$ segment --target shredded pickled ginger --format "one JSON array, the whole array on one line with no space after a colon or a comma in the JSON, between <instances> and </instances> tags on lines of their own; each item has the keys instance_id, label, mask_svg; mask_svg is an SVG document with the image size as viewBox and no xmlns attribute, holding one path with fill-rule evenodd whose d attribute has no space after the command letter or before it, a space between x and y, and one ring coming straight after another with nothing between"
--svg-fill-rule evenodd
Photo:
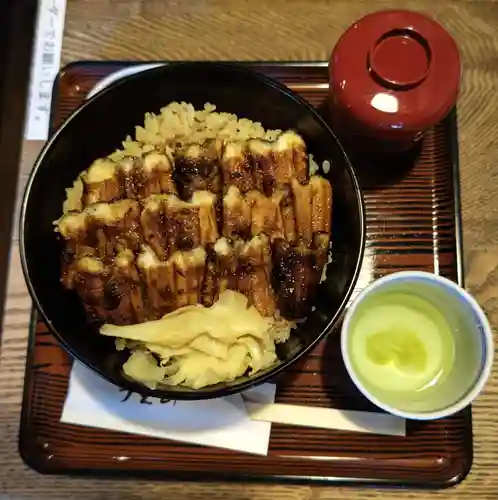
<instances>
[{"instance_id":1,"label":"shredded pickled ginger","mask_svg":"<svg viewBox=\"0 0 498 500\"><path fill-rule=\"evenodd\" d=\"M252 374L269 367L277 361L275 343L287 341L293 324L288 321L262 316L253 305L249 307L247 298L238 292L227 290L220 294L218 301L208 308L200 305L182 307L157 320L134 325L118 326L106 324L101 327L100 334L116 337L117 347L130 349L131 355L123 366L123 370L126 376L150 388L155 388L159 385L175 386L180 385L195 389L222 382L231 381L245 374Z\"/></svg>"}]
</instances>

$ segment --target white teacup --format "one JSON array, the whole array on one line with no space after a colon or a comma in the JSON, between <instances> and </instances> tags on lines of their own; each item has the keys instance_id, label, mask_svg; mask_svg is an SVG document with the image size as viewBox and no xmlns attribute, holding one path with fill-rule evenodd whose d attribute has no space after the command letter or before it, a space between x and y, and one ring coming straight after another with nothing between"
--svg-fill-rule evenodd
<instances>
[{"instance_id":1,"label":"white teacup","mask_svg":"<svg viewBox=\"0 0 498 500\"><path fill-rule=\"evenodd\" d=\"M374 404L391 413L405 418L423 420L442 418L460 411L472 402L482 390L491 372L494 351L491 327L484 313L473 297L452 281L432 273L410 271L391 274L378 280L361 292L349 308L344 319L341 336L341 349L347 371L359 390Z\"/></svg>"}]
</instances>

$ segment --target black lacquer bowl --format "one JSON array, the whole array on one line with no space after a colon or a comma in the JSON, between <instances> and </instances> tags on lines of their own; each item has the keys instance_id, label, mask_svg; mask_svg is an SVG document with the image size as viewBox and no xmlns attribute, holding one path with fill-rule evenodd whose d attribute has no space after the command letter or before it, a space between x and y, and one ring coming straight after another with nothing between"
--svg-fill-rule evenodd
<instances>
[{"instance_id":1,"label":"black lacquer bowl","mask_svg":"<svg viewBox=\"0 0 498 500\"><path fill-rule=\"evenodd\" d=\"M23 269L30 293L38 310L49 327L71 355L106 379L123 388L147 395L179 400L213 398L241 391L269 379L298 359L331 331L340 318L359 275L364 245L365 225L362 195L354 170L332 131L312 107L285 87L265 76L228 64L200 63L179 63L152 69L120 80L91 98L75 111L52 136L37 159L26 188L20 218L20 249ZM144 113L157 110L173 101L186 101L201 109L206 101L215 104L218 111L230 112L261 123L268 129L296 129L305 139L308 149L318 164L328 159L331 166L328 176L333 186L332 261L328 267L326 280L319 287L314 310L287 342L278 347L280 362L269 370L203 389L169 388L165 390L150 390L131 382L122 375L123 354L115 351L113 339L101 336L86 321L83 307L75 292L66 290L60 280L60 265L61 245L54 232L53 221L60 217L66 188L72 185L73 180L96 159L112 152L119 147L125 135L134 135L134 126L143 124Z\"/></svg>"}]
</instances>

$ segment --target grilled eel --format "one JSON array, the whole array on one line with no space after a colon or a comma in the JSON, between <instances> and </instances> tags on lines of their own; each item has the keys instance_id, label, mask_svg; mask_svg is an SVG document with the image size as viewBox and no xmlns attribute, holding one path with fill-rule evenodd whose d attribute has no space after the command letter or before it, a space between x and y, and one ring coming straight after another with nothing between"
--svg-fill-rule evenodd
<instances>
[{"instance_id":1,"label":"grilled eel","mask_svg":"<svg viewBox=\"0 0 498 500\"><path fill-rule=\"evenodd\" d=\"M300 184L296 179L292 179L291 186L294 208L296 231L299 241L306 246L311 245L313 234L317 232L324 232L330 235L332 203L332 191L330 183L320 176L316 175L311 177L309 182L304 185Z\"/></svg>"},{"instance_id":2,"label":"grilled eel","mask_svg":"<svg viewBox=\"0 0 498 500\"><path fill-rule=\"evenodd\" d=\"M187 305L193 305L199 302L206 258L206 252L201 246L187 251L177 251L166 261L159 260L150 248L145 246L137 259L137 264L144 282L150 310L150 316L156 318L160 317L166 313Z\"/></svg>"},{"instance_id":3,"label":"grilled eel","mask_svg":"<svg viewBox=\"0 0 498 500\"><path fill-rule=\"evenodd\" d=\"M208 140L201 144L195 143L183 146L170 155L155 151L148 152L142 157L127 157L116 163L108 158L98 159L80 176L83 183L82 207L101 202L110 202L123 198L141 199L154 194L178 194L182 200L189 200L194 192L200 190L219 194L224 186L236 186L243 194L251 190L257 190L271 196L275 190L290 184L292 178L296 178L301 184L308 181L308 163L305 143L299 134L290 130L283 133L273 142L256 139L245 141L234 141Z\"/></svg>"},{"instance_id":4,"label":"grilled eel","mask_svg":"<svg viewBox=\"0 0 498 500\"><path fill-rule=\"evenodd\" d=\"M313 235L317 232L324 232L330 234L330 217L332 206L332 191L329 182L320 176L312 176L307 184L301 184L295 177L291 181L291 186L285 189L276 189L271 197L266 196L259 191L253 190L244 195L236 186L229 186L227 193L223 198L223 222L222 233L224 237L248 239L249 237L264 234L268 236L272 242L277 239L284 239L289 242L294 243L300 242L307 246L311 244Z\"/></svg>"},{"instance_id":5,"label":"grilled eel","mask_svg":"<svg viewBox=\"0 0 498 500\"><path fill-rule=\"evenodd\" d=\"M236 240L232 246L227 238L220 238L207 252L206 266L201 296L201 303L206 306L212 305L217 299L220 293L227 289L237 290L248 298L249 304L253 304L262 315L271 316L276 312L276 303L271 282L272 274L272 265L271 250L269 239L264 235L253 237L250 241Z\"/></svg>"},{"instance_id":6,"label":"grilled eel","mask_svg":"<svg viewBox=\"0 0 498 500\"><path fill-rule=\"evenodd\" d=\"M154 194L168 193L173 194L177 193L173 178L173 166L169 157L156 151L148 152L143 158L130 157L124 159L118 164L108 158L96 160L81 176L83 184L82 206L86 207L95 203L110 202L123 198L139 199Z\"/></svg>"},{"instance_id":7,"label":"grilled eel","mask_svg":"<svg viewBox=\"0 0 498 500\"><path fill-rule=\"evenodd\" d=\"M274 251L273 258L274 265L273 270L273 281L277 297L278 308L282 315L289 319L297 319L305 317L310 308L326 262L329 245L329 235L325 233L315 233L311 248L301 244L294 246L282 239L276 240L273 246Z\"/></svg>"},{"instance_id":8,"label":"grilled eel","mask_svg":"<svg viewBox=\"0 0 498 500\"><path fill-rule=\"evenodd\" d=\"M305 143L301 136L294 131L290 130L281 134L276 141L270 142L259 139L253 139L248 141L247 145L253 167L254 188L270 197L277 189L286 187L291 183L292 179L296 179L299 183L303 184L307 182L309 169L307 152Z\"/></svg>"},{"instance_id":9,"label":"grilled eel","mask_svg":"<svg viewBox=\"0 0 498 500\"><path fill-rule=\"evenodd\" d=\"M246 243L240 241L236 251L222 238L206 252L201 246L189 251L176 251L168 261L160 261L150 247L144 245L137 258L129 249L119 253L112 264L105 265L99 258L86 256L76 260L72 268L74 272L73 284L91 319L119 325L132 324L159 318L165 314L184 306L200 303L206 306L211 306L225 289L237 290L246 295L250 302L265 316L272 316L277 309L271 281L272 260L268 239L264 236L258 236Z\"/></svg>"},{"instance_id":10,"label":"grilled eel","mask_svg":"<svg viewBox=\"0 0 498 500\"><path fill-rule=\"evenodd\" d=\"M209 308L218 298L219 294L228 289L237 290L237 258L233 248L227 239L222 237L213 245L208 245L206 252L206 264L201 291L201 304Z\"/></svg>"},{"instance_id":11,"label":"grilled eel","mask_svg":"<svg viewBox=\"0 0 498 500\"><path fill-rule=\"evenodd\" d=\"M95 257L83 257L76 260L73 266L74 274L73 284L91 319L118 325L132 324L160 318L165 314L187 305L193 305L199 302L205 267L206 253L202 246L188 251L176 251L168 261L160 261L151 249L145 244L137 258L129 249L119 253L112 264L107 265Z\"/></svg>"},{"instance_id":12,"label":"grilled eel","mask_svg":"<svg viewBox=\"0 0 498 500\"><path fill-rule=\"evenodd\" d=\"M207 306L212 305L222 291L228 288L243 292L262 314L272 315L276 308L275 302L284 315L295 318L308 307L326 261L330 237L330 219L331 193L329 182L315 175L307 185L292 183L290 209L297 214L290 233L285 231L282 201L286 194L281 190L269 198L256 191L252 191L243 197L238 189L232 186L224 198L225 218L223 238L218 238L215 216L215 196L208 192L195 192L191 202L185 202L173 195L153 195L144 200L141 215L137 200L122 200L112 203L99 203L86 208L83 212L67 214L59 222L59 231L67 241L63 277L65 284L71 289L81 268L70 263L89 258L105 263L106 274L117 275L113 287L128 287L136 296L132 303L148 302L146 306L136 307L128 315L121 313L114 321L126 321L118 318L154 318L184 305L200 302ZM137 252L142 249L137 259L138 273L129 271L123 275L126 265L116 266L126 256ZM139 300L138 282L143 284L146 299ZM194 264L201 261L193 275L188 271ZM203 258L199 252L191 253L196 249L203 249ZM109 304L109 296L103 297L105 304ZM245 207L237 212L237 204ZM273 246L273 273L271 244ZM82 289L77 287L81 296Z\"/></svg>"},{"instance_id":13,"label":"grilled eel","mask_svg":"<svg viewBox=\"0 0 498 500\"><path fill-rule=\"evenodd\" d=\"M204 246L215 243L218 238L218 233L216 213L216 196L206 191L198 191L193 194L190 202L183 201L174 195L151 196L144 201L144 206L141 216L141 223L145 241L154 251L160 259L165 260L178 250L189 250L199 246Z\"/></svg>"},{"instance_id":14,"label":"grilled eel","mask_svg":"<svg viewBox=\"0 0 498 500\"><path fill-rule=\"evenodd\" d=\"M277 190L270 198L255 190L249 192L244 196L237 187L231 185L223 199L223 220L222 235L230 239L239 238L245 239L265 233L272 241L277 238L284 238L288 241L294 241L296 237L296 231L294 219L294 207L290 190Z\"/></svg>"},{"instance_id":15,"label":"grilled eel","mask_svg":"<svg viewBox=\"0 0 498 500\"><path fill-rule=\"evenodd\" d=\"M255 180L253 174L253 166L251 162L249 153L245 142L237 141L230 141L225 144L221 160L221 167L224 184L228 187L236 187L241 193L245 193L255 188Z\"/></svg>"},{"instance_id":16,"label":"grilled eel","mask_svg":"<svg viewBox=\"0 0 498 500\"><path fill-rule=\"evenodd\" d=\"M319 176L308 177L308 164L304 140L293 131L286 131L273 142L254 139L244 142L211 141L184 146L171 155L153 151L140 158L126 158L117 163L110 160L98 160L80 176L82 186L81 212L69 212L58 221L58 229L66 244L63 259L63 281L67 287L76 289L92 317L117 324L135 323L157 318L182 306L197 303L212 305L224 289L233 289L244 293L263 315L273 315L278 307L286 317L295 318L305 314L327 259L330 236L330 219L332 196L330 184Z\"/></svg>"},{"instance_id":17,"label":"grilled eel","mask_svg":"<svg viewBox=\"0 0 498 500\"><path fill-rule=\"evenodd\" d=\"M57 223L57 227L60 234L66 241L66 252L76 258L87 256L94 256L104 260L112 259L119 251L129 249L136 252L142 242L142 237L140 223L140 207L138 201L125 199L110 203L98 203L86 208L83 212L69 213L63 216Z\"/></svg>"},{"instance_id":18,"label":"grilled eel","mask_svg":"<svg viewBox=\"0 0 498 500\"><path fill-rule=\"evenodd\" d=\"M109 159L98 159L82 174L81 179L83 183L83 191L82 202L84 207L95 203L104 202L108 202L119 199L122 195L122 190L117 175L117 167L115 163Z\"/></svg>"},{"instance_id":19,"label":"grilled eel","mask_svg":"<svg viewBox=\"0 0 498 500\"><path fill-rule=\"evenodd\" d=\"M237 238L248 239L251 233L252 217L252 207L250 202L240 191L236 186L230 186L226 194L223 198L223 215L222 232L223 236L230 239Z\"/></svg>"},{"instance_id":20,"label":"grilled eel","mask_svg":"<svg viewBox=\"0 0 498 500\"><path fill-rule=\"evenodd\" d=\"M93 257L84 257L75 261L74 268L75 273L74 286L81 300L90 319L120 325L139 323L147 320L148 316L145 306L141 283L137 270L134 264L134 254L130 251L124 251L116 260L114 269L105 265L100 259Z\"/></svg>"},{"instance_id":21,"label":"grilled eel","mask_svg":"<svg viewBox=\"0 0 498 500\"><path fill-rule=\"evenodd\" d=\"M259 139L252 139L246 142L236 141L227 142L224 147L221 158L221 166L224 185L228 187L233 186L239 189L242 194L255 190L268 196L272 196L276 190L284 188L290 184L294 177L301 183L307 182L309 169L305 143L299 134L291 130L281 134L276 141L271 142Z\"/></svg>"},{"instance_id":22,"label":"grilled eel","mask_svg":"<svg viewBox=\"0 0 498 500\"><path fill-rule=\"evenodd\" d=\"M275 298L272 286L272 256L269 238L265 235L259 235L254 237L248 242L236 242L235 247L238 260L237 271L237 290L248 298L249 304L253 304L260 313L264 316L271 316L275 314L276 310L276 305Z\"/></svg>"},{"instance_id":23,"label":"grilled eel","mask_svg":"<svg viewBox=\"0 0 498 500\"><path fill-rule=\"evenodd\" d=\"M215 140L211 140L201 144L196 143L187 145L174 152L174 169L173 178L177 187L179 196L184 200L190 199L194 192L199 190L219 194L222 188L222 179L219 164L219 158L222 145L221 141Z\"/></svg>"},{"instance_id":24,"label":"grilled eel","mask_svg":"<svg viewBox=\"0 0 498 500\"><path fill-rule=\"evenodd\" d=\"M273 279L279 310L285 317L295 319L305 316L310 307L325 266L327 262L330 239L332 203L332 191L329 182L319 176L312 176L308 184L302 185L296 179L292 180L291 188L293 197L296 231L297 237L294 241L282 238L273 240Z\"/></svg>"},{"instance_id":25,"label":"grilled eel","mask_svg":"<svg viewBox=\"0 0 498 500\"><path fill-rule=\"evenodd\" d=\"M216 242L218 234L215 210L215 196L207 192L196 192L190 202L184 202L174 195L153 195L143 200L141 205L137 200L125 199L110 203L97 203L86 208L81 212L65 214L57 223L58 231L66 241L66 248L69 253L77 257L90 253L105 261L113 258L119 251L127 249L137 252L143 243L147 243L154 251L160 259L165 260L178 250L186 250Z\"/></svg>"},{"instance_id":26,"label":"grilled eel","mask_svg":"<svg viewBox=\"0 0 498 500\"><path fill-rule=\"evenodd\" d=\"M154 151L146 154L143 158L126 158L119 163L117 170L117 175L118 181L121 187L123 197L137 199L145 198L151 195L165 193L176 194L176 187L173 181L173 166L170 158L166 155Z\"/></svg>"}]
</instances>

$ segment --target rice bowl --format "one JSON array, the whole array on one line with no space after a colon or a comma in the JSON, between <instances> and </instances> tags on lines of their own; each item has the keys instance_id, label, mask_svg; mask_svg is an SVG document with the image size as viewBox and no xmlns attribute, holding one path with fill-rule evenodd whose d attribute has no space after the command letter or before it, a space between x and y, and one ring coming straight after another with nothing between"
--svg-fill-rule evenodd
<instances>
[{"instance_id":1,"label":"rice bowl","mask_svg":"<svg viewBox=\"0 0 498 500\"><path fill-rule=\"evenodd\" d=\"M30 293L38 310L67 351L103 377L119 386L145 394L174 399L200 399L220 396L239 391L260 383L279 372L306 352L329 331L339 316L351 292L358 275L364 240L363 203L354 171L327 125L305 102L271 79L231 65L181 63L153 69L117 82L82 105L49 140L39 157L28 182L21 213L20 242L22 262ZM303 136L314 161L321 166L327 160L331 166L326 176L336 188L334 195L334 219L339 222L333 225L334 256L312 312L287 341L277 346L278 362L269 368L253 375L245 375L232 381L196 390L178 386L151 390L132 382L122 375L122 366L126 358L115 348L113 340L95 333L76 294L68 293L60 282L60 262L61 244L53 235L53 221L61 217L61 207L66 197L65 191L84 170L97 158L112 154L126 136L134 136L134 127L143 121L144 114L151 110L158 110L168 102L189 102L202 111L205 102L215 102L221 111L262 123L269 130L294 129ZM201 81L211 81L211 86L200 85Z\"/></svg>"}]
</instances>

